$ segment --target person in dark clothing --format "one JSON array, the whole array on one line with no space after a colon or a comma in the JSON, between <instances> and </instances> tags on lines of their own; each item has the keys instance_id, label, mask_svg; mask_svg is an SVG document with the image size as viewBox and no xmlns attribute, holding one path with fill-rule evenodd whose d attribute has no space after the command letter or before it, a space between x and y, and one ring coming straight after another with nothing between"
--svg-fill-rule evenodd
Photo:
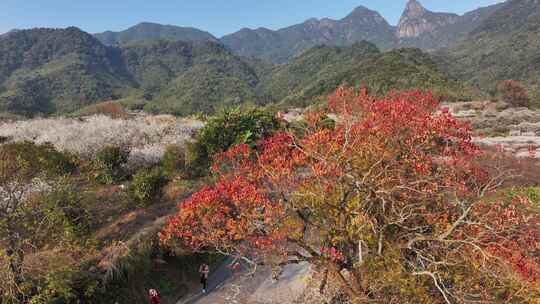
<instances>
[{"instance_id":1,"label":"person in dark clothing","mask_svg":"<svg viewBox=\"0 0 540 304\"><path fill-rule=\"evenodd\" d=\"M206 264L201 264L199 268L200 278L201 278L200 281L203 286L203 288L202 292L205 293L207 292L208 285L207 287L208 282L209 268L210 267Z\"/></svg>"},{"instance_id":2,"label":"person in dark clothing","mask_svg":"<svg viewBox=\"0 0 540 304\"><path fill-rule=\"evenodd\" d=\"M160 296L156 289L150 289L149 292L149 296L150 304L160 304Z\"/></svg>"}]
</instances>

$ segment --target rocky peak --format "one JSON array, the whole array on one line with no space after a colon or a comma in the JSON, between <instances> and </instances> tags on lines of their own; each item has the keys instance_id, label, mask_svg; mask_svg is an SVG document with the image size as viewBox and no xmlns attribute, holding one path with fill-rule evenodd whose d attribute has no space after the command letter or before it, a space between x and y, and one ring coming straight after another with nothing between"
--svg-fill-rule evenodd
<instances>
[{"instance_id":1,"label":"rocky peak","mask_svg":"<svg viewBox=\"0 0 540 304\"><path fill-rule=\"evenodd\" d=\"M432 12L423 7L417 0L409 0L398 24L397 30L396 34L398 38L414 38L426 33L432 33L439 28L456 22L459 16L455 14L443 13L438 13Z\"/></svg>"},{"instance_id":2,"label":"rocky peak","mask_svg":"<svg viewBox=\"0 0 540 304\"><path fill-rule=\"evenodd\" d=\"M415 18L422 17L427 11L418 1L414 0L409 0L407 4L404 12L403 15L409 18Z\"/></svg>"}]
</instances>

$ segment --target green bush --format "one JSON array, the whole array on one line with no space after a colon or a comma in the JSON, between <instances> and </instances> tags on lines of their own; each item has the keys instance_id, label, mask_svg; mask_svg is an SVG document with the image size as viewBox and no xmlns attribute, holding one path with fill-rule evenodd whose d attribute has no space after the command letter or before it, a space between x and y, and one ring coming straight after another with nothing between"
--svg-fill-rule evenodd
<instances>
[{"instance_id":1,"label":"green bush","mask_svg":"<svg viewBox=\"0 0 540 304\"><path fill-rule=\"evenodd\" d=\"M45 215L50 221L54 222L55 229L61 238L72 243L80 242L85 240L87 235L90 233L91 219L90 211L85 206L82 198L79 192L71 186L67 185L50 193L46 194L39 199L39 202L44 209Z\"/></svg>"},{"instance_id":2,"label":"green bush","mask_svg":"<svg viewBox=\"0 0 540 304\"><path fill-rule=\"evenodd\" d=\"M121 181L125 176L124 167L127 162L129 155L129 151L120 147L114 146L107 146L98 152L94 162L94 166L97 172L96 178L100 183L107 184L112 184Z\"/></svg>"},{"instance_id":3,"label":"green bush","mask_svg":"<svg viewBox=\"0 0 540 304\"><path fill-rule=\"evenodd\" d=\"M33 290L34 294L29 297L28 304L59 304L82 303L81 300L91 300L96 293L99 287L99 278L88 273L75 264L69 263L72 261L65 261L65 264L59 265L53 269L51 269L36 281L32 283L40 286L38 290ZM35 280L39 278L32 278Z\"/></svg>"},{"instance_id":4,"label":"green bush","mask_svg":"<svg viewBox=\"0 0 540 304\"><path fill-rule=\"evenodd\" d=\"M73 173L76 168L76 162L74 156L64 152L57 151L53 145L49 144L36 145L34 142L25 141L6 144L0 147L0 152L7 157L15 159L20 162L21 166L25 167L29 171L39 171L39 175L52 176L59 176Z\"/></svg>"},{"instance_id":5,"label":"green bush","mask_svg":"<svg viewBox=\"0 0 540 304\"><path fill-rule=\"evenodd\" d=\"M540 187L515 187L517 188L512 188L506 189L501 193L503 193L503 197L505 201L509 202L517 196L522 196L527 198L532 201L538 210L539 212L540 210Z\"/></svg>"},{"instance_id":6,"label":"green bush","mask_svg":"<svg viewBox=\"0 0 540 304\"><path fill-rule=\"evenodd\" d=\"M157 199L161 196L163 187L166 185L167 180L162 171L158 168L154 168L152 169L141 169L134 175L133 180L130 186L129 191L130 195L135 202L140 206L147 206L151 204L154 199Z\"/></svg>"},{"instance_id":7,"label":"green bush","mask_svg":"<svg viewBox=\"0 0 540 304\"><path fill-rule=\"evenodd\" d=\"M279 129L280 125L279 121L275 117L275 113L267 110L255 109L242 110L238 108L233 108L222 111L211 118L203 129L198 134L195 142L188 144L187 162L188 166L187 170L193 174L198 175L205 174L208 170L215 155L225 151L234 146L241 144L247 144L253 146L261 139L270 135Z\"/></svg>"},{"instance_id":8,"label":"green bush","mask_svg":"<svg viewBox=\"0 0 540 304\"><path fill-rule=\"evenodd\" d=\"M172 177L176 175L184 175L186 168L186 147L178 145L171 145L166 148L162 161L163 173L169 177Z\"/></svg>"}]
</instances>

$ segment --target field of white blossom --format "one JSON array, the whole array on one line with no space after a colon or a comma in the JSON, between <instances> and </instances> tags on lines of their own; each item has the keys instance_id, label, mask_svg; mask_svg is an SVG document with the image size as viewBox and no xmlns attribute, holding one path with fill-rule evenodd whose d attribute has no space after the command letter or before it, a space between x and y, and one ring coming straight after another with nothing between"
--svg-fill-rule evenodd
<instances>
[{"instance_id":1,"label":"field of white blossom","mask_svg":"<svg viewBox=\"0 0 540 304\"><path fill-rule=\"evenodd\" d=\"M162 158L165 148L169 145L182 145L194 135L196 131L203 127L205 123L193 119L179 118L168 115L147 116L143 115L136 116L129 119L114 119L104 115L96 115L82 118L44 118L0 123L0 136L10 141L21 141L25 140L32 141L38 144L50 143L60 150L75 153L85 158L92 158L96 152L106 146L111 145L129 148L131 152L128 164L131 168L155 164Z\"/></svg>"}]
</instances>

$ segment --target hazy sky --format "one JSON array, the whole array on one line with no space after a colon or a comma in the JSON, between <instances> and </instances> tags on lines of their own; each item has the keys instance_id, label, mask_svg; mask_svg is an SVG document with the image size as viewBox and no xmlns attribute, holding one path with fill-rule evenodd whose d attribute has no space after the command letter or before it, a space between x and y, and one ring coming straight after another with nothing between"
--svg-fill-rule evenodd
<instances>
[{"instance_id":1,"label":"hazy sky","mask_svg":"<svg viewBox=\"0 0 540 304\"><path fill-rule=\"evenodd\" d=\"M0 0L0 33L16 28L75 26L92 33L108 30L122 30L142 21L197 27L210 32L218 37L238 30L243 27L255 28L262 26L275 29L302 22L311 17L328 17L336 19L344 17L354 8L361 5L380 12L391 24L396 24L407 0L208 0ZM460 14L473 9L503 1L499 0L419 0L423 5L433 11L455 12Z\"/></svg>"}]
</instances>

